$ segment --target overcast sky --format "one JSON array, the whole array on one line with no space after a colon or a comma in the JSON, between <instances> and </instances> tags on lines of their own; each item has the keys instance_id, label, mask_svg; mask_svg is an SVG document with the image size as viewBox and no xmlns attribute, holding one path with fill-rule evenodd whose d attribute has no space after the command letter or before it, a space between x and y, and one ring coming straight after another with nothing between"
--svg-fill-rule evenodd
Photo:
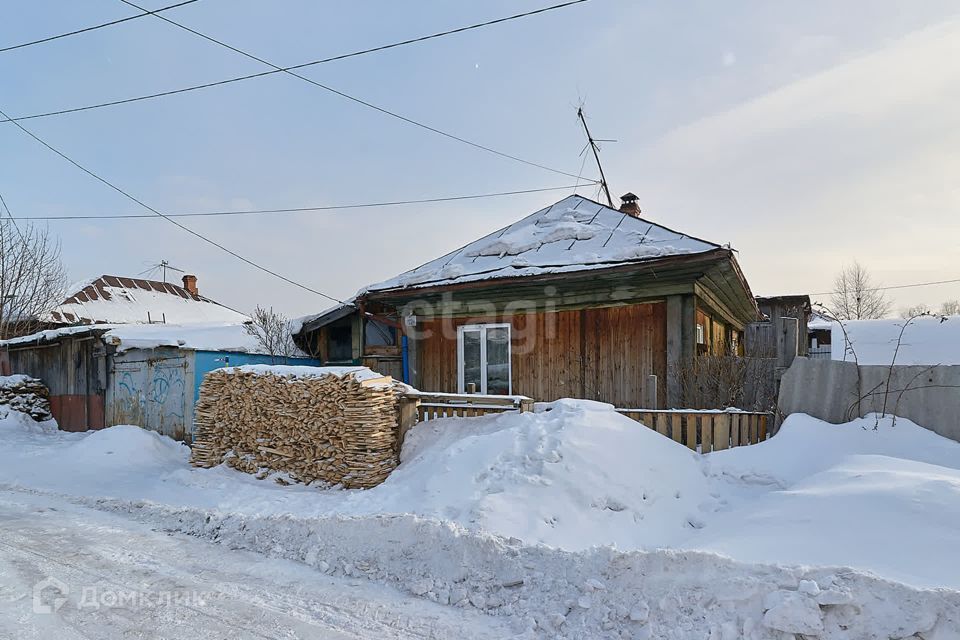
<instances>
[{"instance_id":1,"label":"overcast sky","mask_svg":"<svg viewBox=\"0 0 960 640\"><path fill-rule=\"evenodd\" d=\"M960 21L955 0L753 2L593 0L570 8L441 39L305 69L303 74L344 92L498 150L577 174L584 140L574 112L583 100L595 137L616 139L601 155L614 196L633 190L651 221L734 247L755 294L827 292L842 264L859 259L886 286L960 277ZM227 209L296 207L446 196L569 185L573 179L511 161L414 127L282 74L191 93L21 123L46 141L164 213ZM338 299L429 260L570 194L567 190L483 200L347 211L179 220L237 252ZM156 92L262 71L266 67L150 16L53 42L0 54L0 110L19 116ZM551 0L463 2L390 0L355 2L201 0L164 15L278 64L291 65L553 4ZM163 259L198 276L201 292L241 310L269 304L293 316L320 311L331 302L261 273L165 222L141 219L49 222L62 241L65 264L75 281L105 273L134 276ZM84 174L7 123L0 125L0 190L15 216L141 213L143 209ZM7 0L0 26L0 48L135 13L117 0ZM960 298L960 284L891 291L897 307ZM152 9L174 2L164 0L141 3ZM583 175L597 175L590 158Z\"/></svg>"}]
</instances>

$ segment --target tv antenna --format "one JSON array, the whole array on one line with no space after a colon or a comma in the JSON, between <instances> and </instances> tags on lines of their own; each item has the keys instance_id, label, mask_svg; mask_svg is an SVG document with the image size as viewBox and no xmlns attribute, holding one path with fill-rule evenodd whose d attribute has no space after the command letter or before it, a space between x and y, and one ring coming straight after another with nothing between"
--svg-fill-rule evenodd
<instances>
[{"instance_id":1,"label":"tv antenna","mask_svg":"<svg viewBox=\"0 0 960 640\"><path fill-rule=\"evenodd\" d=\"M587 146L591 147L598 167L601 178L601 186L606 196L610 208L615 208L613 202L599 157L599 142L616 142L616 140L595 139L591 137L582 107L578 107L577 114L582 124L588 140Z\"/></svg>"},{"instance_id":2,"label":"tv antenna","mask_svg":"<svg viewBox=\"0 0 960 640\"><path fill-rule=\"evenodd\" d=\"M175 271L183 274L186 271L173 266L166 260L161 260L159 263L151 265L148 269L140 273L139 275L147 274L152 276L160 270L162 273L163 282L167 283L167 270Z\"/></svg>"}]
</instances>

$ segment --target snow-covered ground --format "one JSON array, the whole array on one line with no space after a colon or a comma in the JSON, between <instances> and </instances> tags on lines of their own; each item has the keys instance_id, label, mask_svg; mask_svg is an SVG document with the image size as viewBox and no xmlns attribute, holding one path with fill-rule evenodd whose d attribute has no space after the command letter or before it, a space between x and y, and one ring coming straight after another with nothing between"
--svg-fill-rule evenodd
<instances>
[{"instance_id":1,"label":"snow-covered ground","mask_svg":"<svg viewBox=\"0 0 960 640\"><path fill-rule=\"evenodd\" d=\"M0 422L0 486L67 496L78 503L131 516L149 524L300 562L333 576L364 576L428 599L508 617L513 628L544 637L651 637L778 638L779 630L825 638L905 638L922 631L926 640L960 637L960 548L955 543L960 524L960 445L904 420L875 424L870 418L833 426L802 415L791 416L771 441L700 456L597 403L560 401L544 412L429 421L410 431L398 470L380 487L365 492L280 485L220 467L207 470L189 467L187 447L138 428L122 426L84 435L53 431L15 413Z\"/></svg>"},{"instance_id":2,"label":"snow-covered ground","mask_svg":"<svg viewBox=\"0 0 960 640\"><path fill-rule=\"evenodd\" d=\"M7 640L121 640L129 638L163 638L167 640L220 640L226 638L346 640L367 639L410 640L428 638L458 640L466 636L499 640L512 634L505 622L476 612L456 611L369 581L325 575L300 563L273 559L183 535L170 535L120 516L78 506L63 499L17 491L0 491L0 638Z\"/></svg>"}]
</instances>

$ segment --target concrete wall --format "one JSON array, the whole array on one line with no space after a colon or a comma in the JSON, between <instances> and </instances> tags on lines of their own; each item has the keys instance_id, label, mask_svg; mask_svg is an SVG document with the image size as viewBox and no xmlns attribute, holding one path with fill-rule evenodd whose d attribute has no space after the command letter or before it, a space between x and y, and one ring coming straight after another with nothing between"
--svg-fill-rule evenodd
<instances>
[{"instance_id":1,"label":"concrete wall","mask_svg":"<svg viewBox=\"0 0 960 640\"><path fill-rule=\"evenodd\" d=\"M832 423L842 423L859 416L882 411L889 366L867 365L858 367L856 363L798 357L782 378L778 406L782 415L803 412ZM886 413L893 414L901 390L905 390L895 413L952 440L960 441L960 366L937 366L933 368L917 365L903 366L894 366L887 403ZM858 412L856 403L859 397L864 397Z\"/></svg>"}]
</instances>

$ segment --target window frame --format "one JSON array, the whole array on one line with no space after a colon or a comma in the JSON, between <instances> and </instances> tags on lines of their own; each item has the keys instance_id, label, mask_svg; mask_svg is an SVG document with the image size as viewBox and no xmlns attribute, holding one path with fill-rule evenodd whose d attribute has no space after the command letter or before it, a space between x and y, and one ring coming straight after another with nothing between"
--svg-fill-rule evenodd
<instances>
[{"instance_id":1,"label":"window frame","mask_svg":"<svg viewBox=\"0 0 960 640\"><path fill-rule=\"evenodd\" d=\"M463 334L469 331L480 331L480 354L481 388L477 392L481 395L488 395L488 383L487 340L486 335L488 329L503 328L507 330L507 357L508 389L507 395L512 395L512 325L508 323L485 323L481 324L470 324L462 325L457 328L457 383L458 393L465 394L464 369L465 363Z\"/></svg>"}]
</instances>

